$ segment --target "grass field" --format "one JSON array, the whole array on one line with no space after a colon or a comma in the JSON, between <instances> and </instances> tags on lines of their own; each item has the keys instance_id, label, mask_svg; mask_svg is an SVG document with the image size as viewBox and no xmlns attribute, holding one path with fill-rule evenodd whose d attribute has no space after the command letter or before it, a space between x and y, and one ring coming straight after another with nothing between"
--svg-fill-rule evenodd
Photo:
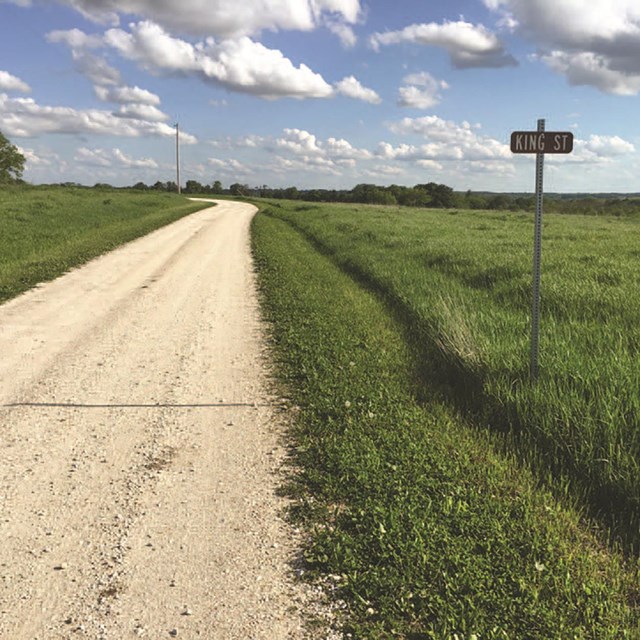
<instances>
[{"instance_id":1,"label":"grass field","mask_svg":"<svg viewBox=\"0 0 640 640\"><path fill-rule=\"evenodd\" d=\"M334 576L340 593L349 604L349 627L357 637L457 638L639 638L637 557L640 486L638 467L639 311L640 252L633 246L639 223L633 220L548 216L544 230L541 376L535 387L528 380L528 331L532 221L530 215L433 211L267 202L254 224L254 246L267 316L271 320L280 376L301 411L294 430L300 474L292 490L299 492L298 515L316 530L307 557L319 570ZM624 543L626 562L615 541Z\"/></svg>"},{"instance_id":2,"label":"grass field","mask_svg":"<svg viewBox=\"0 0 640 640\"><path fill-rule=\"evenodd\" d=\"M72 268L115 247L209 205L189 201L177 195L59 187L2 187L0 191L0 303L32 287L39 282L50 280Z\"/></svg>"}]
</instances>

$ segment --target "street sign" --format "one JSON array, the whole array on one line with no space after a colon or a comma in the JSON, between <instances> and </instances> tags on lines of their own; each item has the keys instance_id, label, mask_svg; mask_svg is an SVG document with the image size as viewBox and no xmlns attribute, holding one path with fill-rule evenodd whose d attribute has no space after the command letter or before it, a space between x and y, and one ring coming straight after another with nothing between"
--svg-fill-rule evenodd
<instances>
[{"instance_id":1,"label":"street sign","mask_svg":"<svg viewBox=\"0 0 640 640\"><path fill-rule=\"evenodd\" d=\"M568 154L573 150L573 134L569 132L545 132L545 119L539 119L537 123L537 131L516 131L511 134L511 151L518 154L527 153L536 153L536 176L535 180L536 196L536 206L534 226L534 238L532 300L531 333L530 376L533 383L537 381L539 373L538 361L539 351L540 309L541 268L542 230L543 204L543 179L544 155L549 153L554 154Z\"/></svg>"},{"instance_id":2,"label":"street sign","mask_svg":"<svg viewBox=\"0 0 640 640\"><path fill-rule=\"evenodd\" d=\"M511 134L511 151L514 153L534 153L557 154L567 154L572 152L573 148L573 133L569 132L521 131L516 131Z\"/></svg>"}]
</instances>

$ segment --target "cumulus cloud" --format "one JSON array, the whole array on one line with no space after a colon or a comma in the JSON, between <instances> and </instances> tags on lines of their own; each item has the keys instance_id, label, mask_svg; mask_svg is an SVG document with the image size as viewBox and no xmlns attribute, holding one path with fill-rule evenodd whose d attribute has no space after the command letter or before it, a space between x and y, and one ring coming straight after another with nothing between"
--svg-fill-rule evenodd
<instances>
[{"instance_id":1,"label":"cumulus cloud","mask_svg":"<svg viewBox=\"0 0 640 640\"><path fill-rule=\"evenodd\" d=\"M388 165L374 165L370 170L365 171L365 175L373 177L393 177L402 175L404 172L402 168L394 166Z\"/></svg>"},{"instance_id":2,"label":"cumulus cloud","mask_svg":"<svg viewBox=\"0 0 640 640\"><path fill-rule=\"evenodd\" d=\"M128 168L149 168L154 169L158 168L157 162L150 158L135 159L127 155L118 148L110 149L89 149L85 147L79 147L74 156L74 160L85 165L101 167L109 167L118 166Z\"/></svg>"},{"instance_id":3,"label":"cumulus cloud","mask_svg":"<svg viewBox=\"0 0 640 640\"><path fill-rule=\"evenodd\" d=\"M113 49L125 59L135 61L140 67L157 75L191 76L227 89L269 99L286 97L297 98L327 98L340 94L374 103L381 100L373 90L365 88L353 77L345 78L333 87L303 63L297 66L277 49L271 49L246 37L217 41L210 37L195 44L169 34L162 26L149 21L129 24L128 30L120 28L108 29L103 36L88 36L78 29L52 32L47 36L51 42L64 43L70 47L76 67L95 84L98 97L102 100L122 103L135 102L157 105L156 96L138 88L123 87L118 72L92 50L100 47ZM113 87L108 92L104 87Z\"/></svg>"},{"instance_id":4,"label":"cumulus cloud","mask_svg":"<svg viewBox=\"0 0 640 640\"><path fill-rule=\"evenodd\" d=\"M151 122L163 122L169 119L169 116L154 106L146 104L129 104L127 105L122 105L118 111L114 112L114 115L121 118L126 118Z\"/></svg>"},{"instance_id":5,"label":"cumulus cloud","mask_svg":"<svg viewBox=\"0 0 640 640\"><path fill-rule=\"evenodd\" d=\"M242 0L182 0L178 7L173 0L58 0L62 3L72 7L91 20L117 27L120 21L119 15L125 14L150 19L170 30L197 35L213 35L223 38L231 38L255 34L263 30L294 30L309 31L318 27L328 18L335 22L353 24L359 19L361 9L359 0ZM30 0L22 0L25 5Z\"/></svg>"},{"instance_id":6,"label":"cumulus cloud","mask_svg":"<svg viewBox=\"0 0 640 640\"><path fill-rule=\"evenodd\" d=\"M108 30L105 35L105 43L119 52L123 57L137 62L142 67L155 73L181 75L195 75L206 81L234 90L267 98L291 97L295 98L328 97L333 94L333 89L322 77L303 64L297 67L278 50L270 49L246 37L218 42L210 38L195 45L170 35L159 25L147 21L130 25L130 32L119 29Z\"/></svg>"},{"instance_id":7,"label":"cumulus cloud","mask_svg":"<svg viewBox=\"0 0 640 640\"><path fill-rule=\"evenodd\" d=\"M55 30L48 33L46 37L49 42L66 44L70 49L81 50L101 48L103 44L100 36L87 34L79 29L76 28L68 30Z\"/></svg>"},{"instance_id":8,"label":"cumulus cloud","mask_svg":"<svg viewBox=\"0 0 640 640\"><path fill-rule=\"evenodd\" d=\"M337 93L352 98L361 100L373 104L380 104L382 101L379 95L373 90L365 87L353 76L348 76L335 84L335 89Z\"/></svg>"},{"instance_id":9,"label":"cumulus cloud","mask_svg":"<svg viewBox=\"0 0 640 640\"><path fill-rule=\"evenodd\" d=\"M103 40L101 36L87 34L76 28L64 31L60 30L49 32L46 37L49 42L63 44L70 48L76 69L95 85L100 86L110 86L120 84L121 80L119 71L110 65L102 56L95 54L92 50L100 48L104 46Z\"/></svg>"},{"instance_id":10,"label":"cumulus cloud","mask_svg":"<svg viewBox=\"0 0 640 640\"><path fill-rule=\"evenodd\" d=\"M95 92L98 98L104 102L112 102L122 104L139 104L157 106L160 104L160 98L156 94L140 88L136 86L132 87L126 86L111 87L95 86Z\"/></svg>"},{"instance_id":11,"label":"cumulus cloud","mask_svg":"<svg viewBox=\"0 0 640 640\"><path fill-rule=\"evenodd\" d=\"M337 177L342 175L342 168L333 161L329 159L317 157L303 158L294 158L294 159L277 156L274 161L271 167L276 173L286 173L293 172L297 174L311 172L314 174L320 174Z\"/></svg>"},{"instance_id":12,"label":"cumulus cloud","mask_svg":"<svg viewBox=\"0 0 640 640\"><path fill-rule=\"evenodd\" d=\"M373 34L370 39L370 44L375 50L379 50L380 46L407 43L443 47L448 53L455 68L491 67L497 68L517 65L516 61L510 54L506 53L504 47L496 35L481 25L475 25L462 20L455 22L413 24L401 30Z\"/></svg>"},{"instance_id":13,"label":"cumulus cloud","mask_svg":"<svg viewBox=\"0 0 640 640\"><path fill-rule=\"evenodd\" d=\"M640 90L640 73L626 73L611 68L611 61L605 56L589 52L576 52L553 51L538 57L553 70L565 76L570 85L587 85L592 86L605 93L624 96L637 95Z\"/></svg>"},{"instance_id":14,"label":"cumulus cloud","mask_svg":"<svg viewBox=\"0 0 640 640\"><path fill-rule=\"evenodd\" d=\"M487 6L516 22L518 31L528 37L543 50L539 58L557 72L566 76L569 83L590 85L604 92L620 95L636 95L640 90L640 4L635 0L592 0L587 3L578 3L574 0L484 0Z\"/></svg>"},{"instance_id":15,"label":"cumulus cloud","mask_svg":"<svg viewBox=\"0 0 640 640\"><path fill-rule=\"evenodd\" d=\"M229 174L235 176L239 174L246 174L250 173L250 169L246 165L235 159L228 159L224 160L217 158L208 158L208 164L222 174Z\"/></svg>"},{"instance_id":16,"label":"cumulus cloud","mask_svg":"<svg viewBox=\"0 0 640 640\"><path fill-rule=\"evenodd\" d=\"M347 160L368 159L373 156L368 150L355 148L347 140L331 137L322 143L315 135L305 130L289 128L283 130L283 135L275 140L275 148L309 159L313 157L318 157L334 161Z\"/></svg>"},{"instance_id":17,"label":"cumulus cloud","mask_svg":"<svg viewBox=\"0 0 640 640\"><path fill-rule=\"evenodd\" d=\"M378 148L378 155L387 158L434 160L465 160L504 159L511 158L509 147L505 144L495 139L480 135L476 132L470 123L466 122L459 124L452 121L447 121L435 116L426 116L421 118L405 118L399 121L388 124L389 129L394 133L400 135L416 135L425 139L425 143L417 145L402 144L394 148L390 143L381 143Z\"/></svg>"},{"instance_id":18,"label":"cumulus cloud","mask_svg":"<svg viewBox=\"0 0 640 640\"><path fill-rule=\"evenodd\" d=\"M443 165L433 160L427 160L421 159L415 163L422 168L437 171L441 171L444 167Z\"/></svg>"},{"instance_id":19,"label":"cumulus cloud","mask_svg":"<svg viewBox=\"0 0 640 640\"><path fill-rule=\"evenodd\" d=\"M113 163L113 160L110 153L103 149L89 149L85 147L81 147L77 149L73 159L86 165L101 167L111 167Z\"/></svg>"},{"instance_id":20,"label":"cumulus cloud","mask_svg":"<svg viewBox=\"0 0 640 640\"><path fill-rule=\"evenodd\" d=\"M585 146L590 150L601 156L616 156L632 153L636 150L633 144L617 136L611 136L591 135Z\"/></svg>"},{"instance_id":21,"label":"cumulus cloud","mask_svg":"<svg viewBox=\"0 0 640 640\"><path fill-rule=\"evenodd\" d=\"M402 107L407 107L421 109L428 109L438 104L441 100L440 90L448 89L449 85L444 81L439 81L426 72L421 72L408 75L404 79L405 85L399 89L399 94L398 105Z\"/></svg>"},{"instance_id":22,"label":"cumulus cloud","mask_svg":"<svg viewBox=\"0 0 640 640\"><path fill-rule=\"evenodd\" d=\"M58 165L60 162L60 158L55 154L47 154L49 155L37 152L30 148L25 148L17 146L18 151L24 156L27 162L27 167L30 167L34 165L47 167L53 165L55 160Z\"/></svg>"},{"instance_id":23,"label":"cumulus cloud","mask_svg":"<svg viewBox=\"0 0 640 640\"><path fill-rule=\"evenodd\" d=\"M91 134L130 137L174 137L175 129L163 122L151 122L138 119L118 117L109 111L96 109L79 110L69 107L39 105L33 99L21 98L12 99L6 94L0 94L0 130L17 137L31 137L48 133L73 134ZM181 132L181 141L186 144L193 144L198 141L193 135Z\"/></svg>"},{"instance_id":24,"label":"cumulus cloud","mask_svg":"<svg viewBox=\"0 0 640 640\"><path fill-rule=\"evenodd\" d=\"M15 91L23 93L29 93L31 90L28 84L17 77L5 71L0 70L0 90L9 91Z\"/></svg>"},{"instance_id":25,"label":"cumulus cloud","mask_svg":"<svg viewBox=\"0 0 640 640\"><path fill-rule=\"evenodd\" d=\"M149 168L153 169L158 168L157 162L151 158L139 158L137 159L127 155L118 148L115 148L111 151L114 157L122 166L130 168Z\"/></svg>"}]
</instances>

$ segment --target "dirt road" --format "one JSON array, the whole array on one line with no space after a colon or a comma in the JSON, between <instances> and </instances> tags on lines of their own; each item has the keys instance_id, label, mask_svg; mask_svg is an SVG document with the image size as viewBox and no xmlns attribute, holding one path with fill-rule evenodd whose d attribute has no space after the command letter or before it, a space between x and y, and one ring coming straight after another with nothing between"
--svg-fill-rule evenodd
<instances>
[{"instance_id":1,"label":"dirt road","mask_svg":"<svg viewBox=\"0 0 640 640\"><path fill-rule=\"evenodd\" d=\"M282 451L279 442L277 412L265 389L263 347L249 247L249 224L256 208L246 204L221 202L219 206L191 215L0 306L0 638L13 640L70 638L111 639L136 638L276 639L300 637L299 593L288 578L288 560L293 550L291 530L281 519L283 504L274 494Z\"/></svg>"}]
</instances>

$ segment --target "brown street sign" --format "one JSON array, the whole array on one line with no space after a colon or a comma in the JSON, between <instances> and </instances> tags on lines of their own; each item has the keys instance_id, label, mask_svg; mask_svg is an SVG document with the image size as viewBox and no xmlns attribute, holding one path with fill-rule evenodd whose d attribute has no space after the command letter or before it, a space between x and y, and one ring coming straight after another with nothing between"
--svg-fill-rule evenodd
<instances>
[{"instance_id":1,"label":"brown street sign","mask_svg":"<svg viewBox=\"0 0 640 640\"><path fill-rule=\"evenodd\" d=\"M573 133L569 132L537 131L516 131L511 134L511 151L514 153L534 153L557 154L567 154L572 152L573 148Z\"/></svg>"}]
</instances>

